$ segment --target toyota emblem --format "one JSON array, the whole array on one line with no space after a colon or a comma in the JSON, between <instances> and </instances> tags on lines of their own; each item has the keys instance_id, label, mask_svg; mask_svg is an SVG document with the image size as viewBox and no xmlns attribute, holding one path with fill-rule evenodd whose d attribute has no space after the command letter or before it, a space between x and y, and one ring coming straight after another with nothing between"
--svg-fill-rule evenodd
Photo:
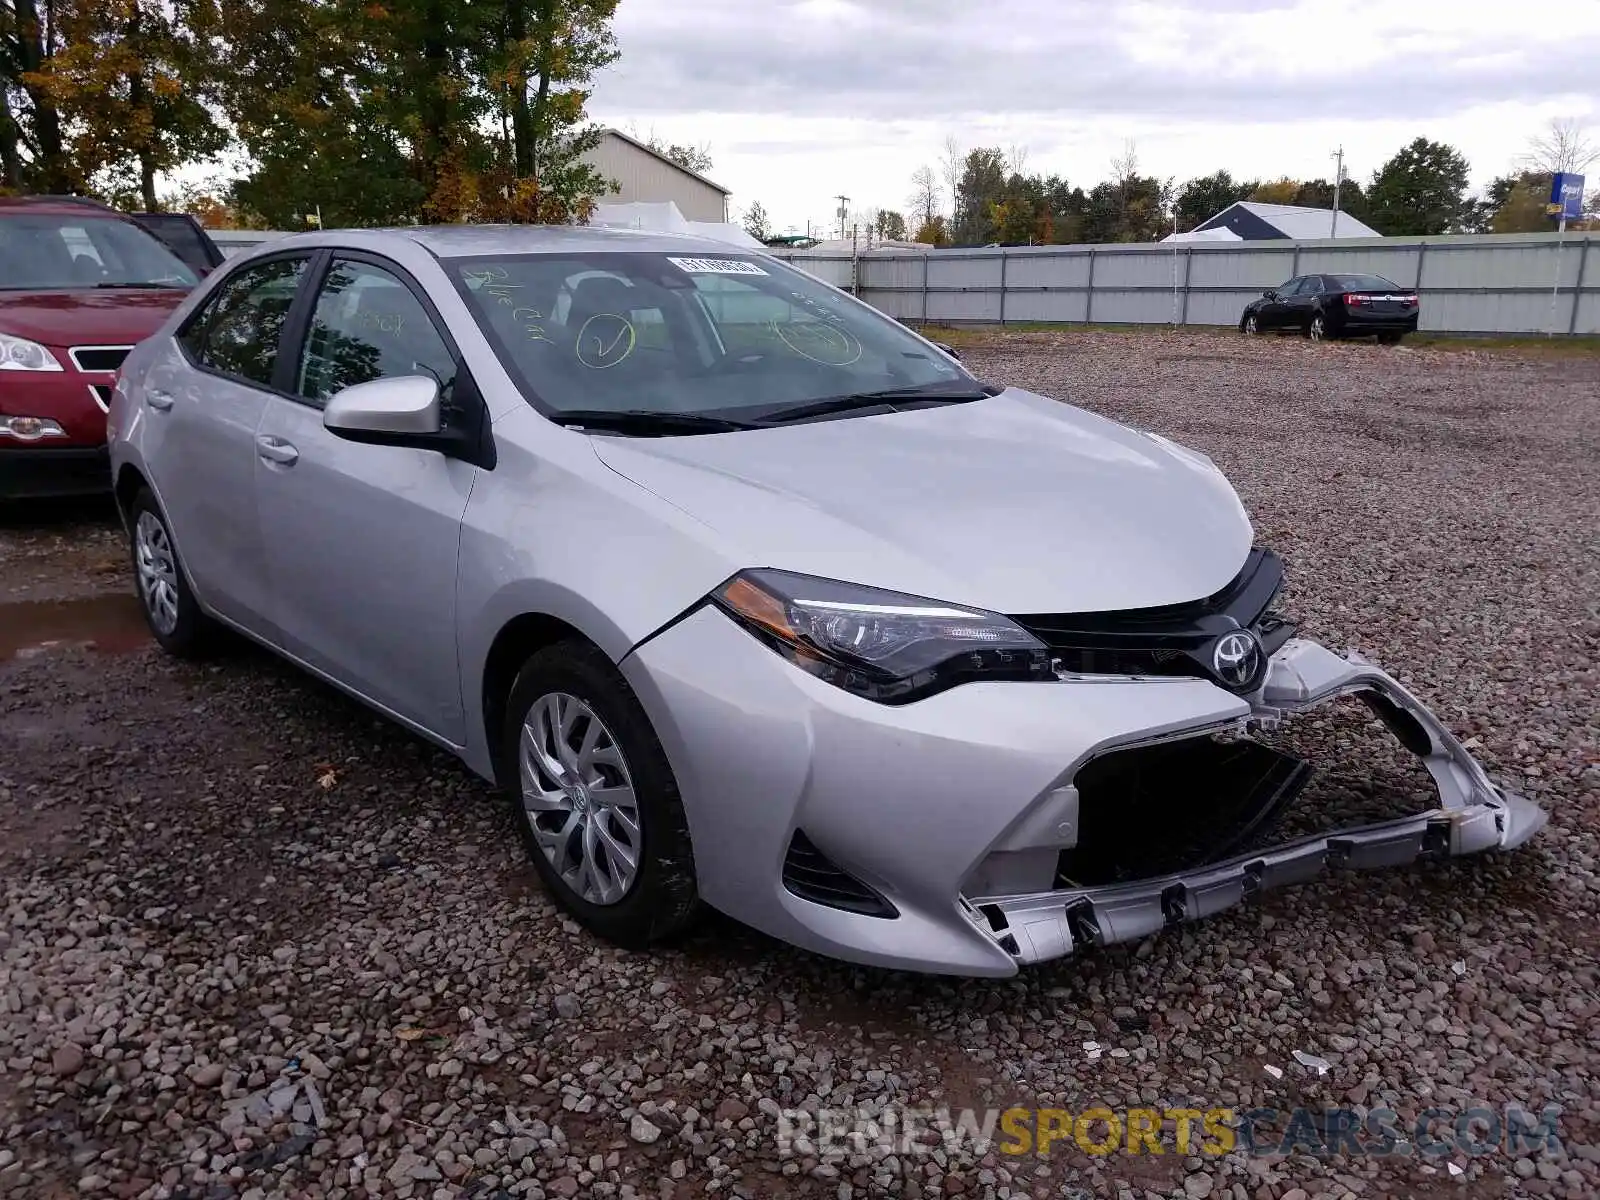
<instances>
[{"instance_id":1,"label":"toyota emblem","mask_svg":"<svg viewBox=\"0 0 1600 1200\"><path fill-rule=\"evenodd\" d=\"M1242 690L1252 684L1258 676L1263 658L1261 646L1254 634L1245 630L1238 630L1219 637L1214 645L1212 653L1212 669L1217 678L1231 689Z\"/></svg>"}]
</instances>

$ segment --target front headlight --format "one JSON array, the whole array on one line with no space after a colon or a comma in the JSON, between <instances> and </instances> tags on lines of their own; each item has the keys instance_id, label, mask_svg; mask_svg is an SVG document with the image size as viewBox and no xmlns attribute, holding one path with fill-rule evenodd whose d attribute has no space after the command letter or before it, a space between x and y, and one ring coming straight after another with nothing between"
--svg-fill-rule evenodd
<instances>
[{"instance_id":1,"label":"front headlight","mask_svg":"<svg viewBox=\"0 0 1600 1200\"><path fill-rule=\"evenodd\" d=\"M882 703L907 703L971 680L1054 680L1046 645L1002 615L883 590L777 570L743 571L714 592L711 600L753 634L806 671L845 690Z\"/></svg>"},{"instance_id":2,"label":"front headlight","mask_svg":"<svg viewBox=\"0 0 1600 1200\"><path fill-rule=\"evenodd\" d=\"M0 370L27 371L63 371L62 366L45 346L26 339L0 333Z\"/></svg>"}]
</instances>

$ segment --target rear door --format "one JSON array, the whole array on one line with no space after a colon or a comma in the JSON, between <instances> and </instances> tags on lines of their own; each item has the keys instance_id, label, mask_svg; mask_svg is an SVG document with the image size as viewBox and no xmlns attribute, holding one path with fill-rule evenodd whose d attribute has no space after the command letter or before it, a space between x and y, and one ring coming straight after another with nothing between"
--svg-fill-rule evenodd
<instances>
[{"instance_id":1,"label":"rear door","mask_svg":"<svg viewBox=\"0 0 1600 1200\"><path fill-rule=\"evenodd\" d=\"M284 254L246 264L229 276L181 328L176 338L166 340L143 376L138 411L140 451L194 587L202 602L220 615L271 641L274 631L255 492L256 434L268 403L279 358L280 341L309 262L308 254Z\"/></svg>"},{"instance_id":2,"label":"rear door","mask_svg":"<svg viewBox=\"0 0 1600 1200\"><path fill-rule=\"evenodd\" d=\"M478 467L430 450L362 444L336 437L323 426L323 406L341 388L383 377L427 374L439 382L445 403L476 402L476 392L441 322L415 282L395 264L373 254L335 252L317 285L285 394L270 399L259 432L254 476L278 622L288 651L412 725L458 746L465 739L455 625L457 558L462 519Z\"/></svg>"}]
</instances>

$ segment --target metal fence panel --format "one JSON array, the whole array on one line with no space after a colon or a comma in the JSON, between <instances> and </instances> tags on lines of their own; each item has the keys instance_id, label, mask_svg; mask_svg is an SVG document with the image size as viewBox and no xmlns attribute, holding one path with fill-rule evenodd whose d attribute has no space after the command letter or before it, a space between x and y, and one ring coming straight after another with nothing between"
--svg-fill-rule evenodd
<instances>
[{"instance_id":1,"label":"metal fence panel","mask_svg":"<svg viewBox=\"0 0 1600 1200\"><path fill-rule=\"evenodd\" d=\"M1190 245L1190 287L1238 287L1254 295L1284 282L1296 273L1295 255L1291 246L1283 243L1271 243L1265 249L1251 253L1241 254L1226 248Z\"/></svg>"},{"instance_id":2,"label":"metal fence panel","mask_svg":"<svg viewBox=\"0 0 1600 1200\"><path fill-rule=\"evenodd\" d=\"M1044 254L1033 252L1014 252L1008 255L1007 278L1008 288L1060 287L1088 287L1090 257L1087 251L1080 250L1074 253ZM1008 317L1011 305L1008 300Z\"/></svg>"},{"instance_id":3,"label":"metal fence panel","mask_svg":"<svg viewBox=\"0 0 1600 1200\"><path fill-rule=\"evenodd\" d=\"M1553 234L1411 238L1047 247L918 252L862 252L855 267L861 298L900 319L960 322L1079 322L1235 325L1244 306L1264 290L1306 273L1372 273L1422 293L1422 329L1466 333L1600 333L1600 238L1592 233L1568 234L1560 253L1560 284L1552 313L1551 292L1557 268L1557 237ZM851 260L783 250L777 255L842 287L851 285Z\"/></svg>"}]
</instances>

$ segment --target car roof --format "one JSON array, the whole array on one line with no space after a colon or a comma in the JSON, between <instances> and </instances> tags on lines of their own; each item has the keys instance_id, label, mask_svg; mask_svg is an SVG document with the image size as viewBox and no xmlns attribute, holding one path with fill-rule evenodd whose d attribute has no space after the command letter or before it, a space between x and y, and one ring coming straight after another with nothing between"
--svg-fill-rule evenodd
<instances>
[{"instance_id":1,"label":"car roof","mask_svg":"<svg viewBox=\"0 0 1600 1200\"><path fill-rule=\"evenodd\" d=\"M10 212L29 214L62 215L129 221L129 217L98 202L86 198L10 196L0 198L0 215Z\"/></svg>"},{"instance_id":2,"label":"car roof","mask_svg":"<svg viewBox=\"0 0 1600 1200\"><path fill-rule=\"evenodd\" d=\"M416 242L441 259L482 255L603 253L620 252L744 255L763 251L695 235L587 226L506 224L502 225L450 225L314 231L273 239L259 248L285 249L294 246L359 246L373 248L379 243L392 240Z\"/></svg>"}]
</instances>

